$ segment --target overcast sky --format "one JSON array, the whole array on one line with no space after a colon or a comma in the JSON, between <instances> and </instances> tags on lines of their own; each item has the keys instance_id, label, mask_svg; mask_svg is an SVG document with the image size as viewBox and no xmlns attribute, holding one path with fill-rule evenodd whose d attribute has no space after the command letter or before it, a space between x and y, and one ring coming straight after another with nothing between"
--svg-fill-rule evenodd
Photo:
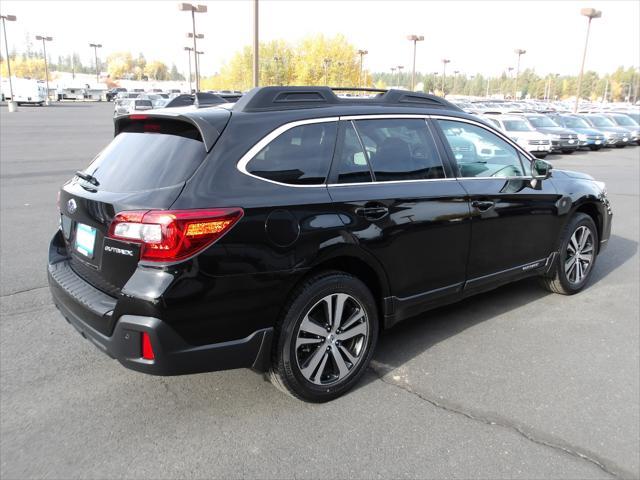
<instances>
[{"instance_id":1,"label":"overcast sky","mask_svg":"<svg viewBox=\"0 0 640 480\"><path fill-rule=\"evenodd\" d=\"M260 40L264 41L281 38L293 42L309 34L343 34L358 48L366 48L365 67L375 71L389 70L391 66L403 65L410 70L413 49L406 36L413 33L425 35L425 41L418 44L417 70L425 72L441 71L443 56L452 59L447 69L470 73L497 74L515 64L514 48L526 49L520 68L534 68L540 74L552 73L573 74L578 73L588 20L578 12L585 6L603 10L602 18L593 20L586 68L601 73L609 72L621 65L637 67L640 63L640 2L635 0L581 2L567 1L430 1L260 0ZM37 34L53 36L55 40L46 46L52 58L76 51L88 62L93 53L88 46L89 42L102 43L101 58L115 51L130 50L135 55L142 51L148 60L157 59L169 64L175 63L182 72L187 71L187 56L182 47L189 44L184 34L192 29L190 13L178 11L176 1L56 1L2 0L2 13L17 15L18 21L7 24L9 49L24 50L27 37L33 38L34 48L41 48L33 37ZM208 13L196 15L198 33L204 33L205 38L197 47L205 52L202 69L204 75L212 74L239 49L252 41L252 0L198 2L208 5Z\"/></svg>"}]
</instances>

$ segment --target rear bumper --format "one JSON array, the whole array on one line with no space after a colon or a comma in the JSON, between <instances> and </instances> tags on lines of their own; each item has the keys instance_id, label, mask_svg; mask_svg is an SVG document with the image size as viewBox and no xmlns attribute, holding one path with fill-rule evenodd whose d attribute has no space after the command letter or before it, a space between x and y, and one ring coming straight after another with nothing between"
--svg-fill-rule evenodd
<instances>
[{"instance_id":1,"label":"rear bumper","mask_svg":"<svg viewBox=\"0 0 640 480\"><path fill-rule=\"evenodd\" d=\"M61 281L59 269L65 269L64 261L49 264L48 273L49 284L54 303L67 321L86 338L102 351L129 369L155 375L179 375L224 370L238 368L251 368L261 371L267 370L269 364L273 328L266 328L254 332L245 338L218 343L194 346L187 343L166 322L154 317L131 315L121 315L116 322L112 334L108 336L99 331L93 326L99 318L114 314L108 299L115 305L117 300L95 289L82 280L69 268L63 272L67 276ZM154 354L154 360L142 359L142 332L149 334ZM77 290L74 276L87 287L81 291Z\"/></svg>"}]
</instances>

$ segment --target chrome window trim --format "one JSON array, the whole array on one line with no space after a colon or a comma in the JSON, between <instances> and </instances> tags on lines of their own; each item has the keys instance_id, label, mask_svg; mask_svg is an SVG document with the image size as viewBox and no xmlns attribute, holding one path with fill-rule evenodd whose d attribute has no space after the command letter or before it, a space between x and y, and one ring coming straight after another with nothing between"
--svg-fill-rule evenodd
<instances>
[{"instance_id":1,"label":"chrome window trim","mask_svg":"<svg viewBox=\"0 0 640 480\"><path fill-rule=\"evenodd\" d=\"M285 124L278 127L260 140L241 157L236 166L241 173L259 180L282 186L297 188L326 188L326 177L325 182L318 184L301 185L285 183L272 180L258 176L248 172L246 168L248 164L261 150L278 137L285 132L295 127L304 125L322 123L338 122L340 117L323 117L296 121Z\"/></svg>"},{"instance_id":2,"label":"chrome window trim","mask_svg":"<svg viewBox=\"0 0 640 480\"><path fill-rule=\"evenodd\" d=\"M346 183L333 183L325 185L328 187L358 186L369 185L381 185L403 183L418 183L425 182L448 181L457 181L458 179L454 177L444 177L446 178L428 179L399 180L391 181L362 182Z\"/></svg>"},{"instance_id":3,"label":"chrome window trim","mask_svg":"<svg viewBox=\"0 0 640 480\"><path fill-rule=\"evenodd\" d=\"M534 176L494 177L449 177L434 179L425 179L343 183L325 183L305 185L289 184L268 179L249 173L246 168L251 159L276 138L287 131L298 126L310 124L369 119L392 119L396 118L425 119L439 119L467 123L477 126L495 134L525 156L528 160L533 161L531 155L508 138L505 134L494 129L488 129L486 125L480 122L455 116L419 114L361 114L359 115L352 115L316 118L295 121L279 126L260 140L243 155L237 163L236 167L241 173L258 180L285 187L300 188L314 188L364 186L425 182L468 180L520 180L524 179L531 180Z\"/></svg>"}]
</instances>

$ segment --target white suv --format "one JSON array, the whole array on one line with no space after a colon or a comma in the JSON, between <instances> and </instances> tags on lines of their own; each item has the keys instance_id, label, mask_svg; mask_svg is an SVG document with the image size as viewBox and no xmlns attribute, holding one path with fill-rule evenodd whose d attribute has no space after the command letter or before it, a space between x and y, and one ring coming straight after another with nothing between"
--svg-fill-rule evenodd
<instances>
[{"instance_id":1,"label":"white suv","mask_svg":"<svg viewBox=\"0 0 640 480\"><path fill-rule=\"evenodd\" d=\"M505 132L509 137L538 158L544 158L551 152L552 148L551 141L548 136L537 131L533 127L527 120L519 116L511 115L484 115L481 118Z\"/></svg>"}]
</instances>

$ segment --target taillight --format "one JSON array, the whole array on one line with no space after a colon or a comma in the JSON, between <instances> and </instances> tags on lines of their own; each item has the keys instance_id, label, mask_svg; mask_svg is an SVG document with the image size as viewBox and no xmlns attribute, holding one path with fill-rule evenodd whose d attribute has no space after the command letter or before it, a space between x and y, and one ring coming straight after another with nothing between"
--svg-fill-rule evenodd
<instances>
[{"instance_id":1,"label":"taillight","mask_svg":"<svg viewBox=\"0 0 640 480\"><path fill-rule=\"evenodd\" d=\"M141 346L142 358L148 360L154 360L155 358L150 338L148 332L141 332Z\"/></svg>"},{"instance_id":2,"label":"taillight","mask_svg":"<svg viewBox=\"0 0 640 480\"><path fill-rule=\"evenodd\" d=\"M243 210L239 208L221 208L219 209L193 210L180 210L164 211L160 210L140 211L126 211L118 213L113 220L109 229L109 238L135 242L141 244L141 260L162 262L182 260L191 256L209 246L231 229L243 216Z\"/></svg>"}]
</instances>

